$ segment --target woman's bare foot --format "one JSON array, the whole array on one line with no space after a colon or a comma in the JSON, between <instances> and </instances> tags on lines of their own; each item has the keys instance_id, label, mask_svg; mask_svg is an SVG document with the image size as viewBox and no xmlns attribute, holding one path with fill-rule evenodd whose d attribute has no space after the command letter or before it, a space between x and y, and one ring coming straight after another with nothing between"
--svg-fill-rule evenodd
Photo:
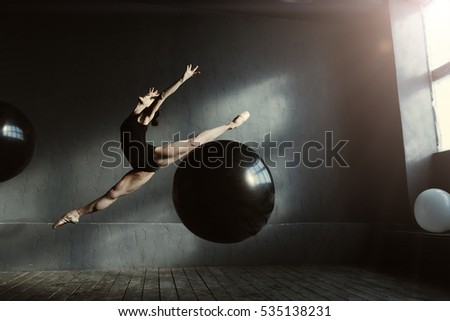
<instances>
[{"instance_id":1,"label":"woman's bare foot","mask_svg":"<svg viewBox=\"0 0 450 321\"><path fill-rule=\"evenodd\" d=\"M52 228L55 229L56 229L64 225L69 223L76 224L79 222L80 214L78 210L73 210L65 214L53 224Z\"/></svg>"},{"instance_id":2,"label":"woman's bare foot","mask_svg":"<svg viewBox=\"0 0 450 321\"><path fill-rule=\"evenodd\" d=\"M250 116L250 114L248 111L244 111L234 118L228 125L230 130L234 129L240 126L245 122L247 121Z\"/></svg>"}]
</instances>

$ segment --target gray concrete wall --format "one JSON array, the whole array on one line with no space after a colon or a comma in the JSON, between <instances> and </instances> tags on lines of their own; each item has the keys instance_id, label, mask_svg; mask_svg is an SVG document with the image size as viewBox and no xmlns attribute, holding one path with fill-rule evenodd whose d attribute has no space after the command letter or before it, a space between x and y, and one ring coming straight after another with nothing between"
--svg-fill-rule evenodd
<instances>
[{"instance_id":1,"label":"gray concrete wall","mask_svg":"<svg viewBox=\"0 0 450 321\"><path fill-rule=\"evenodd\" d=\"M403 221L408 214L408 207L404 161L388 9L383 7L369 15L345 22L333 23L169 10L153 8L138 12L46 14L34 12L15 15L3 11L0 47L0 100L15 104L27 114L35 126L37 137L36 154L27 169L12 180L0 184L0 270L106 268L218 264L261 264L354 261L363 259L372 223L387 219ZM215 244L196 238L180 223L172 203L171 192L174 166L158 172L146 186L100 213L84 218L80 224L52 232L51 225L62 213L79 206L103 193L127 172L127 168L106 169L99 166L102 160L101 146L107 141L119 139L119 125L135 105L136 97L152 86L162 89L178 77L187 63L200 64L203 75L190 81L165 103L159 127L149 129L148 139L157 143L170 140L179 131L182 137L225 122L242 110L249 110L253 116L245 126L225 135L226 139L261 142L268 132L276 142L293 141L294 147L283 156L273 152L270 158L279 163L271 168L276 187L276 205L268 226L254 238L235 245ZM350 140L341 153L351 167L286 168L283 164L310 139L324 143L325 131L332 131L335 140ZM323 151L310 156L324 157Z\"/></svg>"}]
</instances>

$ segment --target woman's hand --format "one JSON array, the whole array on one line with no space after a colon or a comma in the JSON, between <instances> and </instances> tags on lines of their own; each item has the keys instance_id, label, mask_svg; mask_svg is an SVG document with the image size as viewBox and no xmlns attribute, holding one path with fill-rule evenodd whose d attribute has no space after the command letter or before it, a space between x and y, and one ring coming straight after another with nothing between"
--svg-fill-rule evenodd
<instances>
[{"instance_id":1,"label":"woman's hand","mask_svg":"<svg viewBox=\"0 0 450 321\"><path fill-rule=\"evenodd\" d=\"M182 80L183 82L192 77L195 75L200 74L200 71L198 71L199 66L196 66L194 69L190 63L188 66L187 64L186 70L183 76Z\"/></svg>"},{"instance_id":2,"label":"woman's hand","mask_svg":"<svg viewBox=\"0 0 450 321\"><path fill-rule=\"evenodd\" d=\"M139 101L146 107L150 106L150 104L154 101L154 97L160 96L159 95L158 90L154 89L154 87L153 87L151 88L150 88L148 93L144 96L143 97L139 97Z\"/></svg>"},{"instance_id":3,"label":"woman's hand","mask_svg":"<svg viewBox=\"0 0 450 321\"><path fill-rule=\"evenodd\" d=\"M154 89L154 87L152 87L151 89L150 87L148 94L147 94L150 98L157 97L159 95L158 90Z\"/></svg>"}]
</instances>

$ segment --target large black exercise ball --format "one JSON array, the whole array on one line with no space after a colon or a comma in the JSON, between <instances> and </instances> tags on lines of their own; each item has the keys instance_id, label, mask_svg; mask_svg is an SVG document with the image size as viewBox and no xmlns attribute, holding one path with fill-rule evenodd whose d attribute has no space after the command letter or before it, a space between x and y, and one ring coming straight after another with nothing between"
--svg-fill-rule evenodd
<instances>
[{"instance_id":1,"label":"large black exercise ball","mask_svg":"<svg viewBox=\"0 0 450 321\"><path fill-rule=\"evenodd\" d=\"M173 201L177 212L182 222L192 233L206 240L222 243L232 243L244 240L258 233L268 221L274 207L275 191L272 177L268 168L255 150L244 144L233 141L223 140L207 143L193 150L181 161L175 173L173 187Z\"/></svg>"},{"instance_id":2,"label":"large black exercise ball","mask_svg":"<svg viewBox=\"0 0 450 321\"><path fill-rule=\"evenodd\" d=\"M34 131L31 123L27 117L17 108L9 104L0 101L0 182L8 180L20 173L29 163L33 155L35 143Z\"/></svg>"}]
</instances>

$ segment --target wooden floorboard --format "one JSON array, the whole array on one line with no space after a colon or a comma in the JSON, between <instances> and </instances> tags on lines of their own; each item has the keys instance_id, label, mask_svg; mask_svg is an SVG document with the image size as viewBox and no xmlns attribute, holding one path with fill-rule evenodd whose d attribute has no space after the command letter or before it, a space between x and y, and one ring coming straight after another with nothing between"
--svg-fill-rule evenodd
<instances>
[{"instance_id":1,"label":"wooden floorboard","mask_svg":"<svg viewBox=\"0 0 450 321\"><path fill-rule=\"evenodd\" d=\"M88 279L83 283L69 296L67 300L70 301L81 301L85 300L93 293L95 288L104 276L107 273L103 271L96 271L91 275L90 275Z\"/></svg>"},{"instance_id":2,"label":"wooden floorboard","mask_svg":"<svg viewBox=\"0 0 450 321\"><path fill-rule=\"evenodd\" d=\"M295 301L304 299L298 294L291 289L285 286L276 279L270 268L260 267L262 268L255 269L251 268L247 268L250 274L251 274L267 283L270 288L282 295L286 299L279 299L284 300ZM272 298L273 301L276 298Z\"/></svg>"},{"instance_id":3,"label":"wooden floorboard","mask_svg":"<svg viewBox=\"0 0 450 321\"><path fill-rule=\"evenodd\" d=\"M314 292L313 297L315 299L319 300L323 297L325 300L338 301L347 301L351 297L351 293L346 291L343 289L338 290L331 280L327 280L329 276L325 274L320 277L314 274L314 272L309 269L305 268L300 270L284 268L283 270L292 278L298 281L305 287L309 289ZM355 300L362 299L359 297L354 297ZM314 296L319 296L316 298Z\"/></svg>"},{"instance_id":4,"label":"wooden floorboard","mask_svg":"<svg viewBox=\"0 0 450 321\"><path fill-rule=\"evenodd\" d=\"M303 276L297 277L293 275L281 267L277 267L275 272L271 266L270 273L275 276L280 283L291 290L299 295L299 300L312 301L325 301L328 299L319 293L321 292L315 287L308 287L303 280Z\"/></svg>"},{"instance_id":5,"label":"wooden floorboard","mask_svg":"<svg viewBox=\"0 0 450 321\"><path fill-rule=\"evenodd\" d=\"M184 271L193 289L194 293L198 300L206 301L210 301L215 300L214 296L213 296L208 288L200 276L195 269L196 268L185 268Z\"/></svg>"},{"instance_id":6,"label":"wooden floorboard","mask_svg":"<svg viewBox=\"0 0 450 321\"><path fill-rule=\"evenodd\" d=\"M313 274L311 270L305 269L300 272L296 271L291 271L294 278L299 278L299 275L301 275L301 279L305 287L313 288L315 292L326 298L327 300L336 301L348 301L351 294L344 290L346 289L341 289L337 291L336 287L329 283L332 282L326 282L327 275L323 275L319 277ZM360 298L354 298L357 299L362 299Z\"/></svg>"},{"instance_id":7,"label":"wooden floorboard","mask_svg":"<svg viewBox=\"0 0 450 321\"><path fill-rule=\"evenodd\" d=\"M31 300L38 301L40 296L42 301L48 298L52 292L48 291L50 285L60 278L63 272L45 272L46 276L25 290L10 298L7 300L22 301Z\"/></svg>"},{"instance_id":8,"label":"wooden floorboard","mask_svg":"<svg viewBox=\"0 0 450 321\"><path fill-rule=\"evenodd\" d=\"M440 287L406 278L367 269L350 266L279 266L235 267L229 266L173 268L152 268L136 270L110 271L49 271L19 272L0 272L0 301L11 300L17 301L34 300L87 300L92 301L107 300L144 301L173 300L190 301L194 300L221 301L237 300L304 301L321 301L330 300L334 301L387 300L391 301L424 300L433 300L446 301L450 300L450 289Z\"/></svg>"},{"instance_id":9,"label":"wooden floorboard","mask_svg":"<svg viewBox=\"0 0 450 321\"><path fill-rule=\"evenodd\" d=\"M178 300L178 296L177 291L172 274L172 272L170 268L161 268L163 269L159 269L160 291L160 296L161 300L166 301L173 301Z\"/></svg>"},{"instance_id":10,"label":"wooden floorboard","mask_svg":"<svg viewBox=\"0 0 450 321\"><path fill-rule=\"evenodd\" d=\"M325 273L321 272L326 276L326 282L331 286L335 287L339 292L344 290L354 296L361 298L358 300L383 300L384 298L380 296L375 293L370 293L370 289L365 288L358 285L353 282L353 278L347 278L343 275L335 273L335 271L330 270ZM288 269L291 271L297 271L293 275L294 278L299 275L301 275L303 271L298 271L289 267ZM314 271L310 271L311 275L318 276Z\"/></svg>"},{"instance_id":11,"label":"wooden floorboard","mask_svg":"<svg viewBox=\"0 0 450 321\"><path fill-rule=\"evenodd\" d=\"M234 284L239 286L244 292L248 300L267 300L268 298L264 293L252 284L239 273L239 268L233 267L223 267L221 269L224 274L228 276L228 277Z\"/></svg>"},{"instance_id":12,"label":"wooden floorboard","mask_svg":"<svg viewBox=\"0 0 450 321\"><path fill-rule=\"evenodd\" d=\"M333 273L330 272L326 273L320 272L322 273L318 273L313 269L308 269L296 267L295 266L294 271L298 273L308 273L309 277L313 278L315 280L320 280L322 287L328 287L332 289L336 292L346 300L351 301L355 301L368 300L363 297L365 296L359 295L356 291L356 294L350 287L349 289L344 286L340 285L340 283L333 280ZM294 269L291 266L290 270Z\"/></svg>"},{"instance_id":13,"label":"wooden floorboard","mask_svg":"<svg viewBox=\"0 0 450 321\"><path fill-rule=\"evenodd\" d=\"M62 283L60 288L49 297L49 300L56 301L66 301L85 281L95 272L91 271L70 271L66 273L68 273L70 280L65 283Z\"/></svg>"},{"instance_id":14,"label":"wooden floorboard","mask_svg":"<svg viewBox=\"0 0 450 321\"><path fill-rule=\"evenodd\" d=\"M107 271L103 276L100 281L96 284L92 290L92 292L87 296L86 300L92 301L96 301L103 300L103 299L109 292L120 272L121 271Z\"/></svg>"},{"instance_id":15,"label":"wooden floorboard","mask_svg":"<svg viewBox=\"0 0 450 321\"><path fill-rule=\"evenodd\" d=\"M129 284L124 296L124 300L129 301L142 301L144 282L145 274L145 270L134 270Z\"/></svg>"},{"instance_id":16,"label":"wooden floorboard","mask_svg":"<svg viewBox=\"0 0 450 321\"><path fill-rule=\"evenodd\" d=\"M257 288L259 292L263 293L266 298L268 299L282 301L287 301L289 298L283 294L277 289L270 285L273 283L264 275L259 275L255 276L251 271L255 269L242 267L234 270L242 277L246 279L248 283L252 284L256 288Z\"/></svg>"},{"instance_id":17,"label":"wooden floorboard","mask_svg":"<svg viewBox=\"0 0 450 321\"><path fill-rule=\"evenodd\" d=\"M123 300L125 294L133 274L133 271L120 271L118 275L110 289L103 299L103 300L108 301L116 301Z\"/></svg>"},{"instance_id":18,"label":"wooden floorboard","mask_svg":"<svg viewBox=\"0 0 450 321\"><path fill-rule=\"evenodd\" d=\"M377 272L371 271L369 270L357 269L350 267L341 266L337 268L344 270L349 274L352 274L352 272L362 278L365 282L371 286L376 285L380 286L382 291L390 294L396 300L415 300L443 300L448 300L448 289L435 286L430 287L428 284L422 282L412 281L406 278L397 276L391 276Z\"/></svg>"},{"instance_id":19,"label":"wooden floorboard","mask_svg":"<svg viewBox=\"0 0 450 321\"><path fill-rule=\"evenodd\" d=\"M157 301L161 299L160 297L159 284L159 276L158 269L154 268L150 268L152 269L147 269L145 275L144 279L143 298L144 301Z\"/></svg>"},{"instance_id":20,"label":"wooden floorboard","mask_svg":"<svg viewBox=\"0 0 450 321\"><path fill-rule=\"evenodd\" d=\"M359 289L364 289L364 293L373 297L373 295L377 295L380 300L387 300L392 301L399 300L403 300L404 295L398 293L394 293L388 290L383 284L386 281L380 276L377 282L371 282L367 275L364 275L355 271L353 273L349 273L344 269L337 268L336 273L341 276L345 279L351 279L352 285ZM407 296L413 298L410 292Z\"/></svg>"},{"instance_id":21,"label":"wooden floorboard","mask_svg":"<svg viewBox=\"0 0 450 321\"><path fill-rule=\"evenodd\" d=\"M28 291L34 286L44 280L56 272L42 272L37 274L33 275L18 285L0 294L0 300L14 300L15 297L19 297L21 296Z\"/></svg>"},{"instance_id":22,"label":"wooden floorboard","mask_svg":"<svg viewBox=\"0 0 450 321\"><path fill-rule=\"evenodd\" d=\"M241 289L239 285L235 284L228 276L224 274L222 270L218 267L208 267L209 272L213 275L216 279L229 294L231 298L231 300L235 300L240 301L248 300L248 298L245 294L245 292Z\"/></svg>"},{"instance_id":23,"label":"wooden floorboard","mask_svg":"<svg viewBox=\"0 0 450 321\"><path fill-rule=\"evenodd\" d=\"M50 299L54 295L58 292L69 282L78 274L82 272L74 273L70 273L66 271L57 271L54 275L54 279L44 285L44 284L36 290L31 292L25 300L40 301L45 301Z\"/></svg>"},{"instance_id":24,"label":"wooden floorboard","mask_svg":"<svg viewBox=\"0 0 450 321\"><path fill-rule=\"evenodd\" d=\"M179 300L186 301L193 301L197 300L197 298L191 285L183 269L181 268L173 268L172 273L177 291Z\"/></svg>"},{"instance_id":25,"label":"wooden floorboard","mask_svg":"<svg viewBox=\"0 0 450 321\"><path fill-rule=\"evenodd\" d=\"M2 286L19 278L24 276L30 272L1 272L0 275L0 291L1 293Z\"/></svg>"},{"instance_id":26,"label":"wooden floorboard","mask_svg":"<svg viewBox=\"0 0 450 321\"><path fill-rule=\"evenodd\" d=\"M231 297L224 287L208 269L209 268L203 267L197 267L196 270L197 272L201 277L206 286L209 290L215 300L223 301L227 301L231 300Z\"/></svg>"},{"instance_id":27,"label":"wooden floorboard","mask_svg":"<svg viewBox=\"0 0 450 321\"><path fill-rule=\"evenodd\" d=\"M13 282L8 282L4 284L4 285L0 287L0 300L6 300L10 297L12 297L19 293L25 289L33 285L36 280L41 281L43 272L31 272L18 278Z\"/></svg>"}]
</instances>

